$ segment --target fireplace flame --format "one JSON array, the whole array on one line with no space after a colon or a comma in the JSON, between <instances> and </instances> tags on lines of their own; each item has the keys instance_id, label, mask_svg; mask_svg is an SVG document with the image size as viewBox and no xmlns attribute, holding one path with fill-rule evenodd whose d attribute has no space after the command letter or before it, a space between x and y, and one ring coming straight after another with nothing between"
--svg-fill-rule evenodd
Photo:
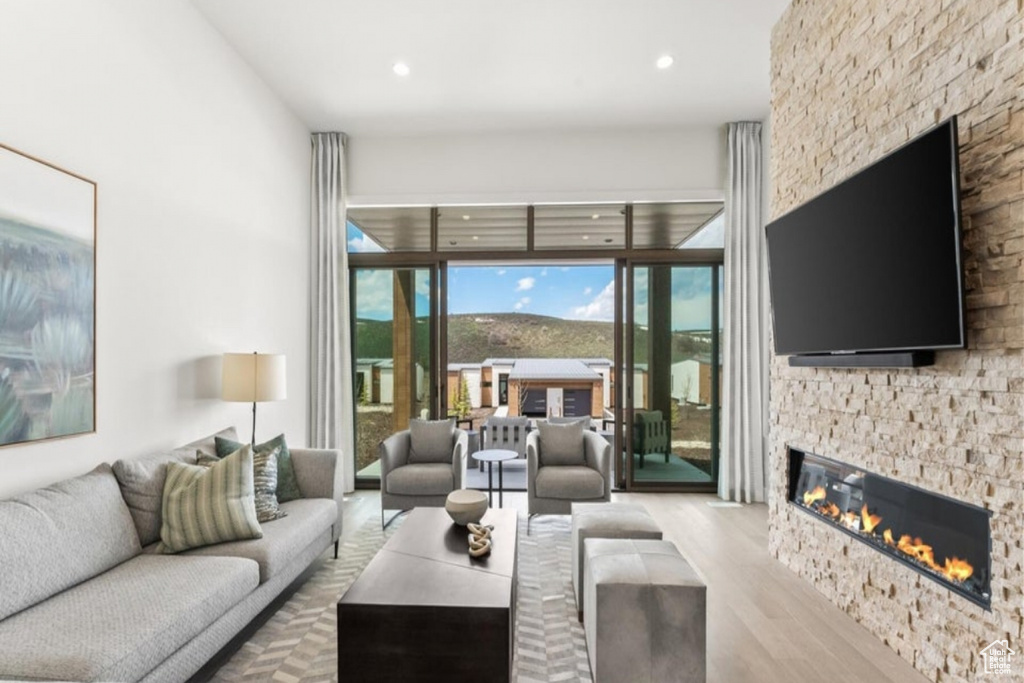
<instances>
[{"instance_id":1,"label":"fireplace flame","mask_svg":"<svg viewBox=\"0 0 1024 683\"><path fill-rule=\"evenodd\" d=\"M803 500L805 505L808 506L819 500L824 500L826 497L826 492L823 486L817 486L812 491L803 493Z\"/></svg>"},{"instance_id":2,"label":"fireplace flame","mask_svg":"<svg viewBox=\"0 0 1024 683\"><path fill-rule=\"evenodd\" d=\"M954 556L951 560L947 558L944 565L943 572L948 578L960 581L964 581L973 574L973 568L969 563Z\"/></svg>"},{"instance_id":3,"label":"fireplace flame","mask_svg":"<svg viewBox=\"0 0 1024 683\"><path fill-rule=\"evenodd\" d=\"M862 529L868 533L872 533L877 525L882 521L881 517L877 515L869 514L867 505L865 503L861 510Z\"/></svg>"},{"instance_id":4,"label":"fireplace flame","mask_svg":"<svg viewBox=\"0 0 1024 683\"><path fill-rule=\"evenodd\" d=\"M934 559L933 550L931 546L926 544L918 537L912 538L908 535L902 535L897 544L897 549L919 560L919 561L933 569L938 569Z\"/></svg>"},{"instance_id":5,"label":"fireplace flame","mask_svg":"<svg viewBox=\"0 0 1024 683\"><path fill-rule=\"evenodd\" d=\"M926 544L921 538L903 534L896 542L891 528L886 528L881 535L884 543L951 581L963 582L973 575L973 566L967 561L957 557L945 558L941 565L935 560L933 546ZM869 513L867 504L862 505L859 516L855 511L842 512L834 502L826 501L826 489L817 485L813 490L802 493L805 506L847 528L877 538L875 531L882 520L881 516Z\"/></svg>"}]
</instances>

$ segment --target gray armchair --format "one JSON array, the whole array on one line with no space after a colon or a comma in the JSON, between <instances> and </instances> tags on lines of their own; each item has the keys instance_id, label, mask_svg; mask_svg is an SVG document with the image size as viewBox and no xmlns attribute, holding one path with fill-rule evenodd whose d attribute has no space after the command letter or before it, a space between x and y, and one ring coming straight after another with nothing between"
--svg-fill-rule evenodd
<instances>
[{"instance_id":1,"label":"gray armchair","mask_svg":"<svg viewBox=\"0 0 1024 683\"><path fill-rule=\"evenodd\" d=\"M380 443L379 450L381 472L380 479L382 528L386 526L384 522L384 510L395 510L402 512L417 507L444 507L448 495L451 491L462 488L465 475L468 435L464 430L452 429L450 443L438 444L435 434L432 444L416 449L413 443L413 429L399 431Z\"/></svg>"},{"instance_id":2,"label":"gray armchair","mask_svg":"<svg viewBox=\"0 0 1024 683\"><path fill-rule=\"evenodd\" d=\"M547 429L542 423L539 429L530 433L527 438L527 475L528 513L530 518L539 514L570 514L572 502L610 502L611 482L611 446L603 437L594 432L582 429L582 445L580 453L566 453L564 446L564 439L559 435L557 447L550 448L546 458L543 438Z\"/></svg>"}]
</instances>

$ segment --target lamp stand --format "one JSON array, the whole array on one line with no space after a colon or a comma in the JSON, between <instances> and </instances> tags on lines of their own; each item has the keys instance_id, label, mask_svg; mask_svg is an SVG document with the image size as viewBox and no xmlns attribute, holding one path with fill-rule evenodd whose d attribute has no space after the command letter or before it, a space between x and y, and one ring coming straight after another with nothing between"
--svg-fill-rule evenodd
<instances>
[{"instance_id":1,"label":"lamp stand","mask_svg":"<svg viewBox=\"0 0 1024 683\"><path fill-rule=\"evenodd\" d=\"M253 414L252 425L251 446L254 451L255 449L255 437L256 415L256 402L254 401L252 405L252 410Z\"/></svg>"}]
</instances>

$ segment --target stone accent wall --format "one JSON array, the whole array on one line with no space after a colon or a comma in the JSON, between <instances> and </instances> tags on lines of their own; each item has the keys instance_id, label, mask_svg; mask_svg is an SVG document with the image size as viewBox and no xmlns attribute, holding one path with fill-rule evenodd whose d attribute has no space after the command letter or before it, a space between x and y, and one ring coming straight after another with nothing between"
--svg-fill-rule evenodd
<instances>
[{"instance_id":1,"label":"stone accent wall","mask_svg":"<svg viewBox=\"0 0 1024 683\"><path fill-rule=\"evenodd\" d=\"M770 549L773 554L934 681L971 681L984 667L977 651L995 639L1008 639L1016 653L1014 672L1024 678L1022 538L1024 534L1024 203L1024 0L794 0L772 34L771 216L781 215L953 114L959 117L969 349L939 353L934 368L876 371L789 368L784 357L774 359L771 371ZM785 503L787 443L992 510L992 609L990 613Z\"/></svg>"}]
</instances>

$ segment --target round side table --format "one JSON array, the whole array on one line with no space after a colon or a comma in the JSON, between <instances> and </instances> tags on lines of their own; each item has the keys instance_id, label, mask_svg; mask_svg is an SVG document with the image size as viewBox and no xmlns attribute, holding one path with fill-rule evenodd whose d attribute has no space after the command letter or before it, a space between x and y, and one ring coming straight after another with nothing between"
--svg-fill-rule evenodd
<instances>
[{"instance_id":1,"label":"round side table","mask_svg":"<svg viewBox=\"0 0 1024 683\"><path fill-rule=\"evenodd\" d=\"M516 451L504 449L485 449L472 454L472 457L481 463L486 462L488 466L488 497L491 508L493 505L493 463L498 462L499 476L498 490L499 496L499 507L503 507L503 472L502 465L504 461L512 460L519 457Z\"/></svg>"}]
</instances>

